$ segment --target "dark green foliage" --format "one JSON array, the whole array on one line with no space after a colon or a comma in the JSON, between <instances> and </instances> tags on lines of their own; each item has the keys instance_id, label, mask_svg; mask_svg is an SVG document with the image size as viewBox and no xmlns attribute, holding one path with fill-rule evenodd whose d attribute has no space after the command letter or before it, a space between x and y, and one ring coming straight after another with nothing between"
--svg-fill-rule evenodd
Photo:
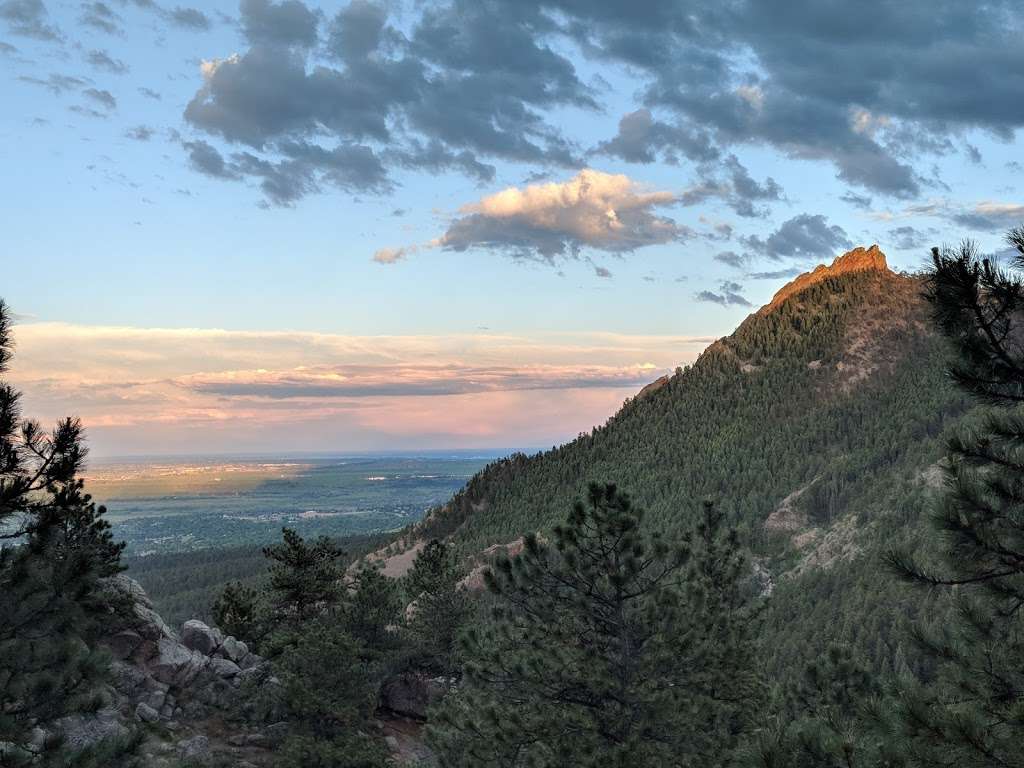
<instances>
[{"instance_id":1,"label":"dark green foliage","mask_svg":"<svg viewBox=\"0 0 1024 768\"><path fill-rule=\"evenodd\" d=\"M888 732L885 718L891 703L882 700L884 690L881 681L847 648L832 646L824 657L808 663L803 673L784 693L782 701L776 701L771 708L767 726L747 750L745 764L761 768L897 768L908 764Z\"/></svg>"},{"instance_id":2,"label":"dark green foliage","mask_svg":"<svg viewBox=\"0 0 1024 768\"><path fill-rule=\"evenodd\" d=\"M291 733L277 752L275 764L287 768L378 768L385 765L383 748L363 731L376 703L377 681L370 667L364 663L366 648L341 627L326 618L308 623L292 645L279 658L274 667L284 686L284 701L291 726Z\"/></svg>"},{"instance_id":3,"label":"dark green foliage","mask_svg":"<svg viewBox=\"0 0 1024 768\"><path fill-rule=\"evenodd\" d=\"M397 583L373 568L361 568L352 580L342 613L346 631L362 643L367 650L374 655L378 655L394 647L397 641L396 628L401 619L403 606Z\"/></svg>"},{"instance_id":4,"label":"dark green foliage","mask_svg":"<svg viewBox=\"0 0 1024 768\"><path fill-rule=\"evenodd\" d=\"M401 653L401 619L403 606L397 583L372 569L362 569L350 578L343 565L345 554L335 542L322 536L310 545L290 529L283 529L283 542L263 549L271 563L265 584L261 592L240 584L229 584L214 605L224 629L231 625L243 638L258 637L259 652L272 659L274 671L284 683L280 700L266 703L276 709L283 707L290 734L277 751L275 764L287 767L372 768L385 765L383 746L367 734L382 680L393 670Z\"/></svg>"},{"instance_id":5,"label":"dark green foliage","mask_svg":"<svg viewBox=\"0 0 1024 768\"><path fill-rule=\"evenodd\" d=\"M1010 232L1008 240L1019 252L1008 271L979 256L969 242L954 250L936 251L927 295L936 319L957 350L958 358L950 373L958 384L990 406L951 441L945 471L948 490L932 519L937 532L934 551L912 556L902 551L893 552L891 563L902 576L923 588L955 590L956 611L951 622L938 628L918 627L914 634L917 649L931 664L931 672L904 686L898 704L900 738L914 766L1024 766L1024 593L1024 351L1021 334L1021 310L1024 306L1024 228Z\"/></svg>"},{"instance_id":6,"label":"dark green foliage","mask_svg":"<svg viewBox=\"0 0 1024 768\"><path fill-rule=\"evenodd\" d=\"M229 635L245 640L259 636L257 626L259 606L258 601L259 597L256 590L240 582L230 582L211 607L216 626Z\"/></svg>"},{"instance_id":7,"label":"dark green foliage","mask_svg":"<svg viewBox=\"0 0 1024 768\"><path fill-rule=\"evenodd\" d=\"M472 557L493 544L505 544L530 531L549 532L592 479L607 479L631 490L652 528L675 534L690 528L701 514L699 498L717 498L760 563L774 575L777 587L765 616L762 657L768 676L788 685L808 662L836 643L851 644L876 674L892 670L901 640L896 629L902 617L924 607L935 617L949 610L943 601L912 596L878 567L877 556L888 545L909 541L933 494L924 472L942 457L945 436L970 402L951 385L945 371L947 346L929 320L920 279L873 270L842 275L820 281L771 309L752 314L732 335L713 344L692 366L678 372L661 388L627 402L608 423L563 446L532 456L517 455L489 466L446 506L433 511L418 534L425 538L450 534L459 554ZM795 507L807 519L794 531L775 532L764 523L788 495L806 488ZM816 566L802 565L840 522L848 540ZM863 362L853 349L868 350ZM809 543L793 543L804 532Z\"/></svg>"},{"instance_id":8,"label":"dark green foliage","mask_svg":"<svg viewBox=\"0 0 1024 768\"><path fill-rule=\"evenodd\" d=\"M469 618L471 610L468 594L458 584L465 576L453 547L434 539L427 543L417 555L405 583L407 595L412 602L411 614L407 622L407 630L414 649L414 664L439 675L454 675L459 669L458 636Z\"/></svg>"},{"instance_id":9,"label":"dark green foliage","mask_svg":"<svg viewBox=\"0 0 1024 768\"><path fill-rule=\"evenodd\" d=\"M98 601L99 579L119 572L122 544L113 543L108 524L85 492L78 476L85 458L82 427L76 419L64 419L49 434L20 414L18 393L6 383L0 383L0 537L8 544L0 549L0 743L4 744L1 760L4 764L83 765L115 765L128 745L102 744L88 754L73 755L60 743L58 722L62 717L91 712L102 705L101 687L105 683L110 658L94 646L104 608ZM5 305L0 301L0 373L5 372L10 358L9 314ZM42 743L32 737L37 728L51 735Z\"/></svg>"},{"instance_id":10,"label":"dark green foliage","mask_svg":"<svg viewBox=\"0 0 1024 768\"><path fill-rule=\"evenodd\" d=\"M273 562L269 570L269 584L268 603L274 619L296 626L321 614L338 603L342 594L344 570L343 563L344 552L331 538L321 536L310 545L292 529L283 528L283 542L263 548L264 555Z\"/></svg>"},{"instance_id":11,"label":"dark green foliage","mask_svg":"<svg viewBox=\"0 0 1024 768\"><path fill-rule=\"evenodd\" d=\"M190 618L198 618L209 623L217 623L212 610L216 599L229 583L238 582L261 592L267 579L267 562L261 546L247 545L238 547L209 549L169 554L154 554L124 558L131 576L141 583L160 614L173 627ZM346 552L340 563L346 567L355 559L385 545L391 538L378 534L367 536L356 536L337 540L340 547Z\"/></svg>"},{"instance_id":12,"label":"dark green foliage","mask_svg":"<svg viewBox=\"0 0 1024 768\"><path fill-rule=\"evenodd\" d=\"M467 633L466 674L462 687L444 703L430 732L444 766L598 766L725 765L762 692L754 668L751 639L755 624L749 595L743 588L747 571L734 531L725 531L722 516L708 504L695 531L676 544L642 528L642 513L614 485L591 485L587 504L577 503L565 525L554 528L552 544L528 535L521 555L500 561L485 577L496 602L493 622Z\"/></svg>"}]
</instances>

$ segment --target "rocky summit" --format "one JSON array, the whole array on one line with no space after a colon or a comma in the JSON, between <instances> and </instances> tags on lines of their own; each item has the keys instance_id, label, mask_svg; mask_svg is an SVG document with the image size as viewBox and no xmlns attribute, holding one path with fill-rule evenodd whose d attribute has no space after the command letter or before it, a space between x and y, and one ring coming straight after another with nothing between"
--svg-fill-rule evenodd
<instances>
[{"instance_id":1,"label":"rocky summit","mask_svg":"<svg viewBox=\"0 0 1024 768\"><path fill-rule=\"evenodd\" d=\"M771 301L762 311L768 310L779 306L788 298L826 279L861 271L874 270L889 273L886 257L876 243L867 248L858 247L835 258L831 265L820 264L812 271L802 274L776 292Z\"/></svg>"}]
</instances>

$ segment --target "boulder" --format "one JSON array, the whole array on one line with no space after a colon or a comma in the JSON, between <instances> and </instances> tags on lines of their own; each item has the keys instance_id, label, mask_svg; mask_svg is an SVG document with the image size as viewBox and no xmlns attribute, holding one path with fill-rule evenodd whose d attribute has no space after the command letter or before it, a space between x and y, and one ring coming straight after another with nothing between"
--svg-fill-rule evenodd
<instances>
[{"instance_id":1,"label":"boulder","mask_svg":"<svg viewBox=\"0 0 1024 768\"><path fill-rule=\"evenodd\" d=\"M231 636L225 638L220 646L217 650L216 655L221 656L237 664L241 660L246 657L249 653L247 645L243 642Z\"/></svg>"},{"instance_id":2,"label":"boulder","mask_svg":"<svg viewBox=\"0 0 1024 768\"><path fill-rule=\"evenodd\" d=\"M150 670L154 678L160 682L180 686L186 686L193 680L209 661L207 657L196 651L191 650L181 643L171 638L161 638L158 644L158 656L150 665Z\"/></svg>"},{"instance_id":3,"label":"boulder","mask_svg":"<svg viewBox=\"0 0 1024 768\"><path fill-rule=\"evenodd\" d=\"M185 622L182 627L181 640L186 647L207 656L211 655L221 644L224 638L220 630L212 628L200 621L192 619Z\"/></svg>"},{"instance_id":4,"label":"boulder","mask_svg":"<svg viewBox=\"0 0 1024 768\"><path fill-rule=\"evenodd\" d=\"M140 702L136 708L135 713L136 719L142 722L150 723L156 722L160 717L159 711L148 704L144 702Z\"/></svg>"},{"instance_id":5,"label":"boulder","mask_svg":"<svg viewBox=\"0 0 1024 768\"><path fill-rule=\"evenodd\" d=\"M70 716L60 719L56 724L59 731L62 735L67 746L73 750L79 750L94 746L107 739L114 738L123 738L129 735L129 730L121 721L120 713L116 710L108 707L93 713Z\"/></svg>"},{"instance_id":6,"label":"boulder","mask_svg":"<svg viewBox=\"0 0 1024 768\"><path fill-rule=\"evenodd\" d=\"M217 677L224 678L233 678L238 676L241 672L240 668L233 661L223 658L215 657L210 660L209 665L211 670Z\"/></svg>"},{"instance_id":7,"label":"boulder","mask_svg":"<svg viewBox=\"0 0 1024 768\"><path fill-rule=\"evenodd\" d=\"M183 761L204 764L210 762L212 756L208 737L200 734L184 740L180 741L177 746L178 757Z\"/></svg>"},{"instance_id":8,"label":"boulder","mask_svg":"<svg viewBox=\"0 0 1024 768\"><path fill-rule=\"evenodd\" d=\"M124 660L132 656L143 642L143 638L139 633L132 630L125 630L114 635L106 640L106 645L110 650L115 659Z\"/></svg>"},{"instance_id":9,"label":"boulder","mask_svg":"<svg viewBox=\"0 0 1024 768\"><path fill-rule=\"evenodd\" d=\"M447 694L448 686L443 678L432 678L420 673L405 673L388 679L382 686L380 696L380 706L397 714L419 719L426 719L428 708Z\"/></svg>"}]
</instances>

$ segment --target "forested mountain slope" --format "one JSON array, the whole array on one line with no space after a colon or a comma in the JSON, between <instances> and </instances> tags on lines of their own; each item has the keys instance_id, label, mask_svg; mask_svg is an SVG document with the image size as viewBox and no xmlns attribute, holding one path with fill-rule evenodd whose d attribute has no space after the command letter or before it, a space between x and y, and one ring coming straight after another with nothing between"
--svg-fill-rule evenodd
<instances>
[{"instance_id":1,"label":"forested mountain slope","mask_svg":"<svg viewBox=\"0 0 1024 768\"><path fill-rule=\"evenodd\" d=\"M770 304L748 317L732 335L711 345L695 363L631 399L603 426L559 448L533 456L516 455L488 466L451 500L410 531L407 541L449 536L468 557L560 522L591 480L616 482L646 509L649 524L678 532L689 525L704 499L712 499L733 519L758 561L763 580L774 589L765 632L772 641L772 665L780 673L833 639L857 644L876 665L899 658L899 648L889 643L893 622L919 609L881 568L878 555L884 547L921 531L946 432L963 414L966 403L944 376L945 343L931 328L919 278L890 272L877 246L852 251L783 287Z\"/></svg>"}]
</instances>

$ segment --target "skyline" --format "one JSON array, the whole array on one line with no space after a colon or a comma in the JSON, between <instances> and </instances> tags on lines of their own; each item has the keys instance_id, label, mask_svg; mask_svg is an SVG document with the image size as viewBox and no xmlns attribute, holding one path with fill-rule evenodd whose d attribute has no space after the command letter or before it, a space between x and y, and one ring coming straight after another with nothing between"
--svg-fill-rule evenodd
<instances>
[{"instance_id":1,"label":"skyline","mask_svg":"<svg viewBox=\"0 0 1024 768\"><path fill-rule=\"evenodd\" d=\"M534 447L561 442L602 422L647 382L693 359L795 275L858 245L880 244L894 269L918 269L930 247L972 236L987 252L999 252L1003 230L1024 220L1017 135L1023 122L1024 54L1014 43L1021 26L1009 1L974 9L958 3L789 4L771 14L759 3L633 4L606 2L306 3L247 0L186 7L141 0L94 2L0 0L0 70L8 101L0 117L5 235L0 254L9 279L2 294L19 317L11 380L25 391L26 411L47 421L68 413L84 418L96 454L237 452L239 444L263 451Z\"/></svg>"}]
</instances>

